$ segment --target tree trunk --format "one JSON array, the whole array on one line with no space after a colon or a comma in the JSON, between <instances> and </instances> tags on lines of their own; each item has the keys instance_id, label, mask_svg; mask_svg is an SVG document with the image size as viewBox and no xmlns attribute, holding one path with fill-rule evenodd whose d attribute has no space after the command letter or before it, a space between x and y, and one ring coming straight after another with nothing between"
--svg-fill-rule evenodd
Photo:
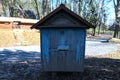
<instances>
[{"instance_id":1,"label":"tree trunk","mask_svg":"<svg viewBox=\"0 0 120 80\"><path fill-rule=\"evenodd\" d=\"M100 34L101 26L101 22L102 20L100 18L98 25L98 36ZM100 14L99 15L100 17Z\"/></svg>"},{"instance_id":2,"label":"tree trunk","mask_svg":"<svg viewBox=\"0 0 120 80\"><path fill-rule=\"evenodd\" d=\"M1 0L2 8L4 15L5 16L7 16L7 13L5 7L7 6L3 5L7 2L2 0Z\"/></svg>"},{"instance_id":3,"label":"tree trunk","mask_svg":"<svg viewBox=\"0 0 120 80\"><path fill-rule=\"evenodd\" d=\"M47 9L48 7L47 3L48 5L48 0L42 0L42 14L43 18L48 12L47 10L49 9Z\"/></svg>"},{"instance_id":4,"label":"tree trunk","mask_svg":"<svg viewBox=\"0 0 120 80\"><path fill-rule=\"evenodd\" d=\"M100 24L98 27L98 36L100 33Z\"/></svg>"},{"instance_id":5,"label":"tree trunk","mask_svg":"<svg viewBox=\"0 0 120 80\"><path fill-rule=\"evenodd\" d=\"M113 36L114 38L118 38L119 29L119 25L115 25L114 35Z\"/></svg>"},{"instance_id":6,"label":"tree trunk","mask_svg":"<svg viewBox=\"0 0 120 80\"><path fill-rule=\"evenodd\" d=\"M118 38L119 28L119 27L120 23L119 25L120 19L120 13L119 15L120 9L120 0L117 0L115 4L115 0L113 0L114 4L115 12L115 16L116 20L114 21L116 21L114 33L113 37L116 38Z\"/></svg>"},{"instance_id":7,"label":"tree trunk","mask_svg":"<svg viewBox=\"0 0 120 80\"><path fill-rule=\"evenodd\" d=\"M80 16L81 12L81 5L82 1L80 0L79 1L78 8L79 12L78 12Z\"/></svg>"},{"instance_id":8,"label":"tree trunk","mask_svg":"<svg viewBox=\"0 0 120 80\"><path fill-rule=\"evenodd\" d=\"M96 28L93 28L93 32L92 36L95 36Z\"/></svg>"},{"instance_id":9,"label":"tree trunk","mask_svg":"<svg viewBox=\"0 0 120 80\"><path fill-rule=\"evenodd\" d=\"M37 16L39 16L36 18L40 19L40 16L38 6L38 1L36 0L34 0L36 5Z\"/></svg>"},{"instance_id":10,"label":"tree trunk","mask_svg":"<svg viewBox=\"0 0 120 80\"><path fill-rule=\"evenodd\" d=\"M51 12L54 8L53 2L54 4L53 0L51 0ZM57 8L57 3L56 6ZM57 2L58 4L58 1Z\"/></svg>"}]
</instances>

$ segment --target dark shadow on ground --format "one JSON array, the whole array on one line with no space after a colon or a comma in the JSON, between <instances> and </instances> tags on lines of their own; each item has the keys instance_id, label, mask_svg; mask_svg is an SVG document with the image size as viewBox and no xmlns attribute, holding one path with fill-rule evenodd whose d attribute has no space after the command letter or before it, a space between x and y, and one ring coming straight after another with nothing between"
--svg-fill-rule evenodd
<instances>
[{"instance_id":1,"label":"dark shadow on ground","mask_svg":"<svg viewBox=\"0 0 120 80\"><path fill-rule=\"evenodd\" d=\"M35 58L30 58L28 57L33 57L34 54L36 54L34 53L39 54L35 52L29 52L19 51L19 50L15 52L15 55L19 53L21 55L16 57L18 58L16 59L20 60L24 60L22 61L18 61L14 63L15 62L7 62L9 56L14 55L13 51L9 51L5 50L1 52L0 51L0 55L1 53L3 57L6 55L6 58L4 59L0 59L0 80L120 80L120 59L101 58L93 57L87 57L85 60L85 65L84 72L82 73L59 72L60 73L42 72L41 73L41 69L40 58L36 60ZM22 59L23 55L26 58ZM28 54L33 54L32 56L31 56ZM3 54L5 53L6 53L4 56ZM5 63L3 62L6 61ZM0 58L2 58L1 56Z\"/></svg>"},{"instance_id":2,"label":"dark shadow on ground","mask_svg":"<svg viewBox=\"0 0 120 80\"><path fill-rule=\"evenodd\" d=\"M8 49L3 49L5 50L0 51L0 61L3 62L10 62L14 63L22 61L31 61L32 59L32 61L36 60L40 60L40 53L38 52L31 52L33 51L28 52L21 50L14 50L12 51Z\"/></svg>"},{"instance_id":3,"label":"dark shadow on ground","mask_svg":"<svg viewBox=\"0 0 120 80\"><path fill-rule=\"evenodd\" d=\"M48 73L43 73L45 74L40 76L44 76L44 79L41 80L120 80L120 59L113 59L107 58L103 58L89 57L90 58L86 58L85 61L85 65L84 72L82 73L66 73L68 72L64 73L66 72L62 73L64 72L58 73L52 73L54 74ZM42 78L40 77L41 78L37 80L39 80Z\"/></svg>"},{"instance_id":4,"label":"dark shadow on ground","mask_svg":"<svg viewBox=\"0 0 120 80\"><path fill-rule=\"evenodd\" d=\"M12 50L5 49L1 51L0 52L0 80L34 80L38 73L39 75L40 71L40 66L41 68L40 61L40 53L38 52L28 52L21 50L16 50L12 51Z\"/></svg>"},{"instance_id":5,"label":"dark shadow on ground","mask_svg":"<svg viewBox=\"0 0 120 80\"><path fill-rule=\"evenodd\" d=\"M85 63L85 69L83 74L84 76L83 80L120 80L120 59L114 59L106 58L102 58L88 57L90 58L86 58Z\"/></svg>"}]
</instances>

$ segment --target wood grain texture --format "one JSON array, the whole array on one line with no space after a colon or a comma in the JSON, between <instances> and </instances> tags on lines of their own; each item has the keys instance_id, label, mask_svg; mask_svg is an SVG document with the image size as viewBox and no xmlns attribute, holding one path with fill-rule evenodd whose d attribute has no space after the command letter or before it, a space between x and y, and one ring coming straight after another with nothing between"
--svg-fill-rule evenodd
<instances>
[{"instance_id":1,"label":"wood grain texture","mask_svg":"<svg viewBox=\"0 0 120 80\"><path fill-rule=\"evenodd\" d=\"M42 61L43 71L77 71L75 72L83 71L84 56L85 52L85 42L86 30L84 29L42 29L41 32L41 37L42 41L41 48L42 46L41 55Z\"/></svg>"}]
</instances>

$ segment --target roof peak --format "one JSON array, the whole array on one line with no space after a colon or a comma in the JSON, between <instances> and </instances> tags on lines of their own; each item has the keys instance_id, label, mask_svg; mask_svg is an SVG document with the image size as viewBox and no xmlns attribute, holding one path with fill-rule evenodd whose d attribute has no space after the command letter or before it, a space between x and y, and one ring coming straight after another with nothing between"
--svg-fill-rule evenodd
<instances>
[{"instance_id":1,"label":"roof peak","mask_svg":"<svg viewBox=\"0 0 120 80\"><path fill-rule=\"evenodd\" d=\"M43 25L42 24L47 21L47 20L51 18L56 14L57 14L62 11L63 12L66 14L70 15L69 16L74 18L78 21L82 23L88 27L86 28L93 28L94 26L90 23L84 19L83 18L72 11L63 4L60 4L59 7L58 7L50 13L44 17L37 23L32 26L31 29L33 28L40 29L38 28L43 28ZM80 26L79 25L79 27L80 27Z\"/></svg>"},{"instance_id":2,"label":"roof peak","mask_svg":"<svg viewBox=\"0 0 120 80\"><path fill-rule=\"evenodd\" d=\"M65 6L62 2L60 5L61 6Z\"/></svg>"}]
</instances>

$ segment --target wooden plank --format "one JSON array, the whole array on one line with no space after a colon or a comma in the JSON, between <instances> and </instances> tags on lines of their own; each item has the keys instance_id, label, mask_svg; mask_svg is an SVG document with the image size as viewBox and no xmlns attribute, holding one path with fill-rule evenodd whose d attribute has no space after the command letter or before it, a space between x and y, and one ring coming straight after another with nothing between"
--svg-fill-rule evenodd
<instances>
[{"instance_id":1,"label":"wooden plank","mask_svg":"<svg viewBox=\"0 0 120 80\"><path fill-rule=\"evenodd\" d=\"M85 30L81 29L50 29L42 31L43 36L44 36L42 40L42 46L43 48L41 57L42 55L43 59L43 62L42 62L44 66L43 66L45 71L78 71L78 72L83 70L84 55L85 49ZM59 50L58 47L60 45L62 45L60 44L69 46L68 50L63 50L65 49Z\"/></svg>"},{"instance_id":2,"label":"wooden plank","mask_svg":"<svg viewBox=\"0 0 120 80\"><path fill-rule=\"evenodd\" d=\"M42 36L41 37L42 41L41 39L42 43L40 44L42 45L41 49L41 53L42 63L43 71L46 67L47 69L47 65L49 62L49 32L48 32L45 30L41 30L42 35L41 33Z\"/></svg>"}]
</instances>

